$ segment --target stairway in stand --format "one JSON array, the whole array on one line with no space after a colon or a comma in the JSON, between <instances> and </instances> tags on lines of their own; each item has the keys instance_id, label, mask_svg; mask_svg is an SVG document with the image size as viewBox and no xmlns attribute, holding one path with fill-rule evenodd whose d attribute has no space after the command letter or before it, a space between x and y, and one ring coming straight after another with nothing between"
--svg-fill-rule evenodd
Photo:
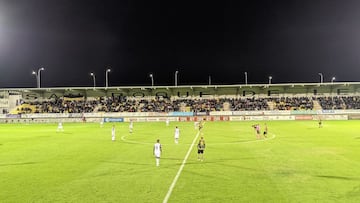
<instances>
[{"instance_id":1,"label":"stairway in stand","mask_svg":"<svg viewBox=\"0 0 360 203\"><path fill-rule=\"evenodd\" d=\"M318 100L313 100L313 110L322 110L322 108Z\"/></svg>"}]
</instances>

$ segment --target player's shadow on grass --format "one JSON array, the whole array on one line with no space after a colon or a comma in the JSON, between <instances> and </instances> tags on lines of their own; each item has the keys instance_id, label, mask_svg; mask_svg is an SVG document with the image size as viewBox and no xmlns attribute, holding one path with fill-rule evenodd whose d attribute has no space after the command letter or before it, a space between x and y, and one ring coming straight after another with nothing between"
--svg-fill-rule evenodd
<instances>
[{"instance_id":1,"label":"player's shadow on grass","mask_svg":"<svg viewBox=\"0 0 360 203\"><path fill-rule=\"evenodd\" d=\"M52 137L48 135L44 135L42 136L38 136L31 138L34 139L43 138L47 138Z\"/></svg>"},{"instance_id":2,"label":"player's shadow on grass","mask_svg":"<svg viewBox=\"0 0 360 203\"><path fill-rule=\"evenodd\" d=\"M120 161L122 162L118 161L119 162L113 161L101 161L101 162L114 164L125 165L145 165L143 166L148 165L153 165L149 163L144 163L130 162L126 162Z\"/></svg>"},{"instance_id":3,"label":"player's shadow on grass","mask_svg":"<svg viewBox=\"0 0 360 203\"><path fill-rule=\"evenodd\" d=\"M178 160L182 162L184 160L180 158L174 158L168 157L170 158L162 158L160 159L167 160Z\"/></svg>"},{"instance_id":4,"label":"player's shadow on grass","mask_svg":"<svg viewBox=\"0 0 360 203\"><path fill-rule=\"evenodd\" d=\"M213 178L215 179L220 178L218 176L214 175L215 176L208 175L201 173L193 171L185 171L182 173L186 173L196 175L195 177L200 177L209 178Z\"/></svg>"},{"instance_id":5,"label":"player's shadow on grass","mask_svg":"<svg viewBox=\"0 0 360 203\"><path fill-rule=\"evenodd\" d=\"M148 173L153 170L152 169L151 167L141 167L141 169L129 170L122 168L118 168L111 171L102 172L90 175L92 177L97 177L112 176L116 176L133 175L137 175L143 173Z\"/></svg>"},{"instance_id":6,"label":"player's shadow on grass","mask_svg":"<svg viewBox=\"0 0 360 203\"><path fill-rule=\"evenodd\" d=\"M69 135L74 133L68 132L55 132L58 134L69 134Z\"/></svg>"},{"instance_id":7,"label":"player's shadow on grass","mask_svg":"<svg viewBox=\"0 0 360 203\"><path fill-rule=\"evenodd\" d=\"M246 170L257 171L257 170L258 169L249 167L241 166L233 164L226 163L226 162L230 161L237 161L241 159L222 159L224 160L220 160L208 161L206 160L202 162L197 161L192 161L185 163L188 165L194 165L199 164L203 165L216 164L220 166L218 167L225 167L237 169L242 169ZM257 159L254 157L246 157L242 159Z\"/></svg>"},{"instance_id":8,"label":"player's shadow on grass","mask_svg":"<svg viewBox=\"0 0 360 203\"><path fill-rule=\"evenodd\" d=\"M242 166L229 164L222 163L221 165L220 163L221 167L233 168L239 170L244 170L255 171L259 171L258 169L249 167Z\"/></svg>"},{"instance_id":9,"label":"player's shadow on grass","mask_svg":"<svg viewBox=\"0 0 360 203\"><path fill-rule=\"evenodd\" d=\"M246 139L242 140L238 140L221 143L220 141L218 144L222 144L233 143L237 143L252 142L257 140L255 139Z\"/></svg>"},{"instance_id":10,"label":"player's shadow on grass","mask_svg":"<svg viewBox=\"0 0 360 203\"><path fill-rule=\"evenodd\" d=\"M19 163L12 163L4 164L0 164L0 166L6 166L21 165L27 165L36 164L40 162L21 162Z\"/></svg>"},{"instance_id":11,"label":"player's shadow on grass","mask_svg":"<svg viewBox=\"0 0 360 203\"><path fill-rule=\"evenodd\" d=\"M351 177L337 176L333 176L321 175L317 175L314 177L325 178L332 179L347 180L360 180L360 178Z\"/></svg>"}]
</instances>

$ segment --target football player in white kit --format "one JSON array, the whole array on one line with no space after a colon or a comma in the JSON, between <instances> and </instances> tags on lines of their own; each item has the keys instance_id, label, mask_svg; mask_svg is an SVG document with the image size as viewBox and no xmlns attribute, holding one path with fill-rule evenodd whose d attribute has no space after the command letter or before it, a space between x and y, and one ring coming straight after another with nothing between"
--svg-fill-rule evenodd
<instances>
[{"instance_id":1,"label":"football player in white kit","mask_svg":"<svg viewBox=\"0 0 360 203\"><path fill-rule=\"evenodd\" d=\"M133 131L133 121L130 121L129 128L129 132L132 133Z\"/></svg>"},{"instance_id":2,"label":"football player in white kit","mask_svg":"<svg viewBox=\"0 0 360 203\"><path fill-rule=\"evenodd\" d=\"M156 161L156 166L159 166L160 162L160 158L162 150L162 145L161 147L160 141L158 138L157 141L154 145L153 152L153 153L155 157Z\"/></svg>"},{"instance_id":3,"label":"football player in white kit","mask_svg":"<svg viewBox=\"0 0 360 203\"><path fill-rule=\"evenodd\" d=\"M57 132L62 131L64 131L63 128L62 122L61 121L58 123Z\"/></svg>"},{"instance_id":4,"label":"football player in white kit","mask_svg":"<svg viewBox=\"0 0 360 203\"><path fill-rule=\"evenodd\" d=\"M115 126L114 124L111 131L112 135L112 141L115 141L115 134L116 134L115 130Z\"/></svg>"},{"instance_id":5,"label":"football player in white kit","mask_svg":"<svg viewBox=\"0 0 360 203\"><path fill-rule=\"evenodd\" d=\"M175 129L175 133L174 137L175 139L175 143L178 144L178 142L180 134L180 130L176 125Z\"/></svg>"},{"instance_id":6,"label":"football player in white kit","mask_svg":"<svg viewBox=\"0 0 360 203\"><path fill-rule=\"evenodd\" d=\"M195 121L194 124L194 129L197 130L199 125L199 122Z\"/></svg>"},{"instance_id":7,"label":"football player in white kit","mask_svg":"<svg viewBox=\"0 0 360 203\"><path fill-rule=\"evenodd\" d=\"M100 122L100 127L103 128L104 124L104 120L102 118Z\"/></svg>"},{"instance_id":8,"label":"football player in white kit","mask_svg":"<svg viewBox=\"0 0 360 203\"><path fill-rule=\"evenodd\" d=\"M169 122L170 122L169 118L166 118L166 126L169 126Z\"/></svg>"}]
</instances>

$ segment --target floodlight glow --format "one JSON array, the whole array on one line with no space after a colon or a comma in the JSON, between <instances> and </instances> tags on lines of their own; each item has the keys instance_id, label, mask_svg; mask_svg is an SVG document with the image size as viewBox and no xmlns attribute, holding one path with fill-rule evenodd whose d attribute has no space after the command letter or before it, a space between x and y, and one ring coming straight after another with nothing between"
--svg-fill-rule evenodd
<instances>
[{"instance_id":1,"label":"floodlight glow","mask_svg":"<svg viewBox=\"0 0 360 203\"><path fill-rule=\"evenodd\" d=\"M334 82L336 78L334 77L332 77L331 82L332 84Z\"/></svg>"}]
</instances>

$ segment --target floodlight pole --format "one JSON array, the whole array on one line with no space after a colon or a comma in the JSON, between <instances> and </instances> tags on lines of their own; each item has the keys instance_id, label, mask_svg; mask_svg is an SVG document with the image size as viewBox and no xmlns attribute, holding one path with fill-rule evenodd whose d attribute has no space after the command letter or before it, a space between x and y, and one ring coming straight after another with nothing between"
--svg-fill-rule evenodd
<instances>
[{"instance_id":1,"label":"floodlight pole","mask_svg":"<svg viewBox=\"0 0 360 203\"><path fill-rule=\"evenodd\" d=\"M110 71L111 73L111 69L109 68L107 69L105 74L107 75L105 75L106 79L105 77L106 81L106 88L108 88L108 75ZM95 86L95 85L94 84L94 86Z\"/></svg>"},{"instance_id":2,"label":"floodlight pole","mask_svg":"<svg viewBox=\"0 0 360 203\"><path fill-rule=\"evenodd\" d=\"M180 72L176 71L175 74L175 86L177 86L178 80L177 82L178 77L178 73Z\"/></svg>"},{"instance_id":3,"label":"floodlight pole","mask_svg":"<svg viewBox=\"0 0 360 203\"><path fill-rule=\"evenodd\" d=\"M272 78L272 76L270 76L268 77L269 81L269 84L271 84Z\"/></svg>"},{"instance_id":4,"label":"floodlight pole","mask_svg":"<svg viewBox=\"0 0 360 203\"><path fill-rule=\"evenodd\" d=\"M209 75L208 79L209 83L208 81L210 87L211 83L211 76Z\"/></svg>"},{"instance_id":5,"label":"floodlight pole","mask_svg":"<svg viewBox=\"0 0 360 203\"><path fill-rule=\"evenodd\" d=\"M96 80L95 75L92 71L90 74L91 77L92 75L93 81L93 86L95 90L96 84Z\"/></svg>"},{"instance_id":6,"label":"floodlight pole","mask_svg":"<svg viewBox=\"0 0 360 203\"><path fill-rule=\"evenodd\" d=\"M32 74L36 76L37 84L37 88L40 88L41 86L41 71L46 70L42 67L40 68L39 68L37 72L33 71Z\"/></svg>"},{"instance_id":7,"label":"floodlight pole","mask_svg":"<svg viewBox=\"0 0 360 203\"><path fill-rule=\"evenodd\" d=\"M42 67L38 69L38 88L41 88L41 71L46 70Z\"/></svg>"},{"instance_id":8,"label":"floodlight pole","mask_svg":"<svg viewBox=\"0 0 360 203\"><path fill-rule=\"evenodd\" d=\"M153 74L149 74L149 76L151 79L151 86L154 86L154 83Z\"/></svg>"},{"instance_id":9,"label":"floodlight pole","mask_svg":"<svg viewBox=\"0 0 360 203\"><path fill-rule=\"evenodd\" d=\"M245 78L245 85L249 84L248 83L247 78L247 72L244 72Z\"/></svg>"},{"instance_id":10,"label":"floodlight pole","mask_svg":"<svg viewBox=\"0 0 360 203\"><path fill-rule=\"evenodd\" d=\"M320 77L320 83L323 83L323 74L322 73L318 73L318 74Z\"/></svg>"}]
</instances>

